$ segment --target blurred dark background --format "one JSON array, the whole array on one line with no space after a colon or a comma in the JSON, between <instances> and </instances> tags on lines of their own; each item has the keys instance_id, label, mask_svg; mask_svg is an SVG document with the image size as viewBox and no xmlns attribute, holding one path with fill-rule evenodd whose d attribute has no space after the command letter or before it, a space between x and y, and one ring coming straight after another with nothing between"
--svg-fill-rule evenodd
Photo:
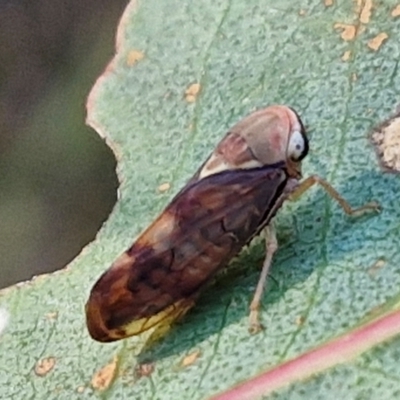
<instances>
[{"instance_id":1,"label":"blurred dark background","mask_svg":"<svg viewBox=\"0 0 400 400\"><path fill-rule=\"evenodd\" d=\"M85 126L86 109L85 102L90 89L113 55L115 35L119 19L128 0L0 0L0 288L45 272L50 272L63 267L78 254L83 246L92 240L111 210L116 200L117 179L115 173L115 160L111 151L93 130Z\"/></svg>"}]
</instances>

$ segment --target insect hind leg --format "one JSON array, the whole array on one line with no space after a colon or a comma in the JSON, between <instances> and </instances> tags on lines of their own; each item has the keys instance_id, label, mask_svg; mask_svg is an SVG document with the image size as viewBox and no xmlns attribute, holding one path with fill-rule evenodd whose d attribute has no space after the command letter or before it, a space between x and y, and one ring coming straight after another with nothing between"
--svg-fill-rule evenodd
<instances>
[{"instance_id":1,"label":"insect hind leg","mask_svg":"<svg viewBox=\"0 0 400 400\"><path fill-rule=\"evenodd\" d=\"M278 248L278 244L274 227L271 222L264 230L266 238L266 253L260 277L250 306L249 325L249 332L254 334L262 330L263 328L259 320L259 311L261 300L262 295L264 290L265 284L272 261L274 254Z\"/></svg>"},{"instance_id":2,"label":"insect hind leg","mask_svg":"<svg viewBox=\"0 0 400 400\"><path fill-rule=\"evenodd\" d=\"M379 211L380 207L378 203L374 202L370 202L360 207L356 208L352 208L348 202L335 190L333 186L326 181L320 177L316 175L312 175L307 178L299 184L293 192L289 195L288 199L294 201L295 201L305 192L310 188L316 184L318 184L335 200L336 200L343 210L347 215L356 216L360 216L366 213L373 211Z\"/></svg>"}]
</instances>

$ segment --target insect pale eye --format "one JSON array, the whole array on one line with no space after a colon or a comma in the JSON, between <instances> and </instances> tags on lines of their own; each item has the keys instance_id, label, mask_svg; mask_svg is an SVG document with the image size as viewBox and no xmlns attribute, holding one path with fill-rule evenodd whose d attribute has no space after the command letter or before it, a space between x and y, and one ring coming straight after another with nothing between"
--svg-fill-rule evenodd
<instances>
[{"instance_id":1,"label":"insect pale eye","mask_svg":"<svg viewBox=\"0 0 400 400\"><path fill-rule=\"evenodd\" d=\"M307 155L308 149L308 145L307 140L303 133L299 131L294 131L291 136L290 139L288 147L288 156L294 161L299 161Z\"/></svg>"}]
</instances>

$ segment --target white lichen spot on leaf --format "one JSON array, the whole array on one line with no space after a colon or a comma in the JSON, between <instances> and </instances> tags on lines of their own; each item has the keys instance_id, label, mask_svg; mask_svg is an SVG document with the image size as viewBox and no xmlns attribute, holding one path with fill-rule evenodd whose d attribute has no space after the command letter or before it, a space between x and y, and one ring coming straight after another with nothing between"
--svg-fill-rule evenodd
<instances>
[{"instance_id":1,"label":"white lichen spot on leaf","mask_svg":"<svg viewBox=\"0 0 400 400\"><path fill-rule=\"evenodd\" d=\"M373 133L372 140L375 145L379 159L385 168L392 171L400 171L400 116L396 116L376 129Z\"/></svg>"}]
</instances>

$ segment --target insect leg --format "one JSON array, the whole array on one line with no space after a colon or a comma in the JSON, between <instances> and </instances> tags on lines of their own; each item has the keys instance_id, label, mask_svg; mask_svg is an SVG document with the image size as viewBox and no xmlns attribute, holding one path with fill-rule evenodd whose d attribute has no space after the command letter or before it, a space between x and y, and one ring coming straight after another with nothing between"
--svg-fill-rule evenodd
<instances>
[{"instance_id":1,"label":"insect leg","mask_svg":"<svg viewBox=\"0 0 400 400\"><path fill-rule=\"evenodd\" d=\"M362 206L358 208L352 208L348 202L326 181L316 175L312 175L300 183L293 192L289 195L288 200L296 201L301 195L315 184L321 185L330 196L337 201L342 208L346 214L356 216L362 215L367 212L380 210L379 204L373 201Z\"/></svg>"},{"instance_id":2,"label":"insect leg","mask_svg":"<svg viewBox=\"0 0 400 400\"><path fill-rule=\"evenodd\" d=\"M264 230L266 237L266 253L261 273L253 299L250 305L249 328L249 332L253 334L258 332L262 330L262 326L259 320L259 311L261 299L268 274L269 269L272 262L272 258L278 247L278 243L276 237L275 230L271 222Z\"/></svg>"}]
</instances>

